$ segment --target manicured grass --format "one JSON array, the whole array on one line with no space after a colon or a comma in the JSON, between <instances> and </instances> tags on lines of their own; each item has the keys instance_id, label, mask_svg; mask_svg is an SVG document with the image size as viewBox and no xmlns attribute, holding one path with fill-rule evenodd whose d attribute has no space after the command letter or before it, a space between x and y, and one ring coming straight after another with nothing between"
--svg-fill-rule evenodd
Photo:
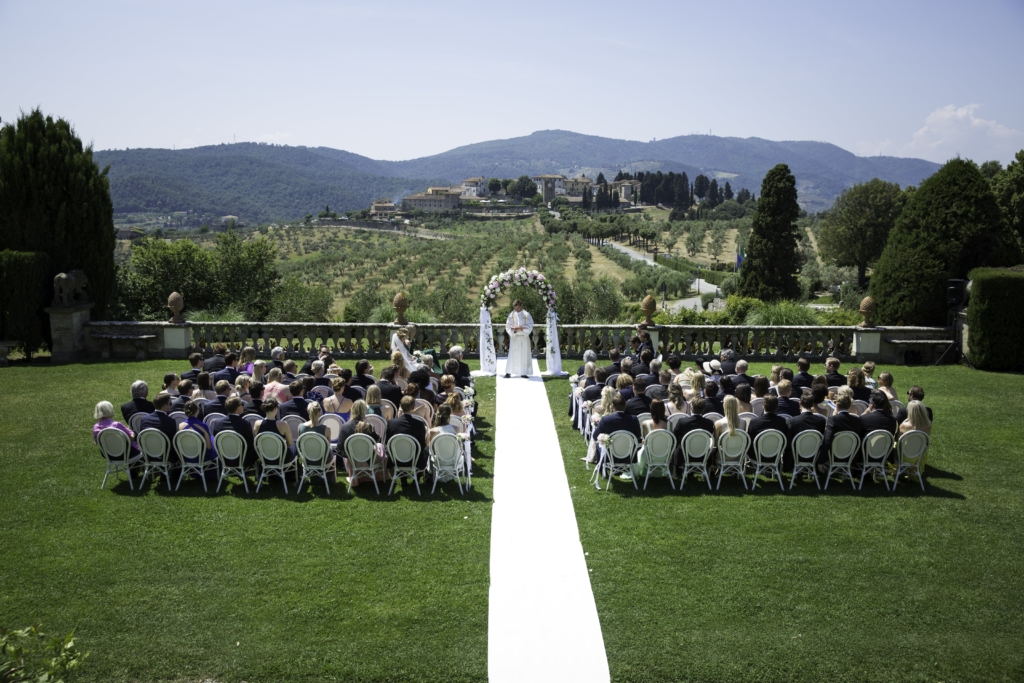
<instances>
[{"instance_id":1,"label":"manicured grass","mask_svg":"<svg viewBox=\"0 0 1024 683\"><path fill-rule=\"evenodd\" d=\"M667 480L652 481L647 491L635 492L630 482L614 481L609 492L595 490L581 460L584 442L566 418L568 385L563 379L547 382L581 533L614 681L1024 681L1024 478L1021 415L1024 410L1024 377L982 373L962 367L893 367L898 395L913 383L921 385L936 416L924 495L914 483L901 483L896 495L868 482L860 493L834 480L826 493L800 481L793 493L780 493L776 483L763 480L755 493L745 493L736 477L725 477L720 491L708 492L705 483L691 477L682 494L670 490ZM768 366L758 365L751 372L768 372Z\"/></svg>"},{"instance_id":2,"label":"manicured grass","mask_svg":"<svg viewBox=\"0 0 1024 683\"><path fill-rule=\"evenodd\" d=\"M168 493L163 482L132 494L125 479L100 491L104 465L91 439L92 409L97 400L126 401L131 380L144 378L155 390L165 371L187 369L182 361L7 367L0 374L0 626L13 627L42 622L47 633L76 630L79 647L92 653L75 681L282 681L478 681L486 678L486 646L494 379L477 382L481 430L472 493L462 498L452 482L419 499L412 488L379 498L368 483L347 494L340 480L327 497L321 484L285 495L279 482L248 496L237 481L219 494L204 495L200 481L184 482L180 492Z\"/></svg>"}]
</instances>

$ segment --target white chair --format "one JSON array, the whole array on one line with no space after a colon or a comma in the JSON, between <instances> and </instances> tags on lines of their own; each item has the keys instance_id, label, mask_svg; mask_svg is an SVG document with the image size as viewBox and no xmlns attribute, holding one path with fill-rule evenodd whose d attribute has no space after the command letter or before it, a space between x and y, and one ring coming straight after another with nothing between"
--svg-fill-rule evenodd
<instances>
[{"instance_id":1,"label":"white chair","mask_svg":"<svg viewBox=\"0 0 1024 683\"><path fill-rule=\"evenodd\" d=\"M689 417L688 413L678 412L679 413L674 413L667 418L667 428L669 431L673 431L676 423L685 418Z\"/></svg>"},{"instance_id":2,"label":"white chair","mask_svg":"<svg viewBox=\"0 0 1024 683\"><path fill-rule=\"evenodd\" d=\"M724 415L716 412L709 412L704 414L705 418L713 422L716 422L724 418Z\"/></svg>"},{"instance_id":3,"label":"white chair","mask_svg":"<svg viewBox=\"0 0 1024 683\"><path fill-rule=\"evenodd\" d=\"M757 414L750 412L741 412L738 416L743 423L744 429L745 431L749 426L750 421L757 418L758 416Z\"/></svg>"},{"instance_id":4,"label":"white chair","mask_svg":"<svg viewBox=\"0 0 1024 683\"><path fill-rule=\"evenodd\" d=\"M892 491L895 492L897 483L900 476L905 473L917 473L922 492L925 488L923 480L924 461L930 442L930 436L923 431L915 430L904 433L896 443L896 472L893 484Z\"/></svg>"},{"instance_id":5,"label":"white chair","mask_svg":"<svg viewBox=\"0 0 1024 683\"><path fill-rule=\"evenodd\" d=\"M131 457L131 442L127 434L115 427L109 427L100 431L97 441L103 456L107 462L107 468L101 485L101 489L105 488L105 483L109 474L113 472L116 478L118 472L122 471L126 472L131 490L135 490L131 477L130 468L142 459L142 453Z\"/></svg>"},{"instance_id":6,"label":"white chair","mask_svg":"<svg viewBox=\"0 0 1024 683\"><path fill-rule=\"evenodd\" d=\"M856 490L856 483L851 469L854 460L860 448L860 440L854 432L842 431L835 434L829 452L829 467L824 487L827 491L830 477L835 473L850 477L851 485Z\"/></svg>"},{"instance_id":7,"label":"white chair","mask_svg":"<svg viewBox=\"0 0 1024 683\"><path fill-rule=\"evenodd\" d=\"M406 379L396 376L394 378L394 382L398 387L404 391L408 387L408 382Z\"/></svg>"},{"instance_id":8,"label":"white chair","mask_svg":"<svg viewBox=\"0 0 1024 683\"><path fill-rule=\"evenodd\" d=\"M426 418L418 414L414 413L408 414L413 418L418 420L422 422L428 431L431 428L430 423Z\"/></svg>"},{"instance_id":9,"label":"white chair","mask_svg":"<svg viewBox=\"0 0 1024 683\"><path fill-rule=\"evenodd\" d=\"M869 407L867 402L860 400L854 400L849 411L855 413L859 416L866 412Z\"/></svg>"},{"instance_id":10,"label":"white chair","mask_svg":"<svg viewBox=\"0 0 1024 683\"><path fill-rule=\"evenodd\" d=\"M222 414L211 414L203 420L211 430L211 433L216 429L219 424L227 420L227 416Z\"/></svg>"},{"instance_id":11,"label":"white chair","mask_svg":"<svg viewBox=\"0 0 1024 683\"><path fill-rule=\"evenodd\" d=\"M641 426L647 421L652 419L650 412L644 412L637 415L637 419Z\"/></svg>"},{"instance_id":12,"label":"white chair","mask_svg":"<svg viewBox=\"0 0 1024 683\"><path fill-rule=\"evenodd\" d=\"M296 441L299 435L299 427L307 421L298 415L288 415L279 419L289 427L292 435L293 443Z\"/></svg>"},{"instance_id":13,"label":"white chair","mask_svg":"<svg viewBox=\"0 0 1024 683\"><path fill-rule=\"evenodd\" d=\"M432 392L438 393L440 389L439 381L434 376L429 378Z\"/></svg>"},{"instance_id":14,"label":"white chair","mask_svg":"<svg viewBox=\"0 0 1024 683\"><path fill-rule=\"evenodd\" d=\"M171 491L170 472L170 459L171 444L170 440L164 433L157 429L149 428L141 431L137 436L137 442L143 457L144 467L142 477L143 483L150 474L164 474L168 490Z\"/></svg>"},{"instance_id":15,"label":"white chair","mask_svg":"<svg viewBox=\"0 0 1024 683\"><path fill-rule=\"evenodd\" d=\"M367 475L372 479L376 491L379 496L379 488L377 482L377 475L381 470L381 466L378 460L375 440L368 435L358 433L351 436L346 440L344 448L350 471L349 475L348 492L352 491L352 482L360 475Z\"/></svg>"},{"instance_id":16,"label":"white chair","mask_svg":"<svg viewBox=\"0 0 1024 683\"><path fill-rule=\"evenodd\" d=\"M895 417L898 412L906 407L901 401L893 399L889 401L890 406L892 410L892 415Z\"/></svg>"},{"instance_id":17,"label":"white chair","mask_svg":"<svg viewBox=\"0 0 1024 683\"><path fill-rule=\"evenodd\" d=\"M425 407L429 415L428 421L432 423L435 412L435 407L428 400L422 399L417 398L415 404L417 408Z\"/></svg>"},{"instance_id":18,"label":"white chair","mask_svg":"<svg viewBox=\"0 0 1024 683\"><path fill-rule=\"evenodd\" d=\"M464 401L466 400L467 396L465 392L462 388L456 386L455 388L454 386L454 392L459 395L460 399Z\"/></svg>"},{"instance_id":19,"label":"white chair","mask_svg":"<svg viewBox=\"0 0 1024 683\"><path fill-rule=\"evenodd\" d=\"M229 430L225 430L214 435L214 444L217 455L219 467L219 474L216 492L219 492L225 477L235 474L241 478L245 492L249 493L245 463L248 452L248 445L239 433Z\"/></svg>"},{"instance_id":20,"label":"white chair","mask_svg":"<svg viewBox=\"0 0 1024 683\"><path fill-rule=\"evenodd\" d=\"M822 433L815 430L805 430L797 434L791 444L794 466L790 487L791 491L801 471L810 471L817 487L820 491L821 487L816 470L816 463L819 451L824 437Z\"/></svg>"},{"instance_id":21,"label":"white chair","mask_svg":"<svg viewBox=\"0 0 1024 683\"><path fill-rule=\"evenodd\" d=\"M713 449L714 445L713 434L703 430L695 430L685 434L681 447L681 455L683 459L683 471L681 480L680 491L684 488L686 475L692 472L702 473L710 491L712 487L707 469L707 460Z\"/></svg>"},{"instance_id":22,"label":"white chair","mask_svg":"<svg viewBox=\"0 0 1024 683\"><path fill-rule=\"evenodd\" d=\"M329 428L331 435L331 443L336 444L340 435L341 429L345 423L337 414L329 413L323 413L318 421L318 425L324 425Z\"/></svg>"},{"instance_id":23,"label":"white chair","mask_svg":"<svg viewBox=\"0 0 1024 683\"><path fill-rule=\"evenodd\" d=\"M394 403L386 399L381 399L381 407L382 415L386 421L394 418L398 414L398 410Z\"/></svg>"},{"instance_id":24,"label":"white chair","mask_svg":"<svg viewBox=\"0 0 1024 683\"><path fill-rule=\"evenodd\" d=\"M245 414L241 417L251 426L254 426L256 422L257 422L263 419L259 414Z\"/></svg>"},{"instance_id":25,"label":"white chair","mask_svg":"<svg viewBox=\"0 0 1024 683\"><path fill-rule=\"evenodd\" d=\"M756 490L758 477L762 472L776 477L781 489L785 491L784 485L781 474L781 459L787 444L786 435L777 430L766 430L755 437L753 444L754 457L750 462L755 467L752 489Z\"/></svg>"},{"instance_id":26,"label":"white chair","mask_svg":"<svg viewBox=\"0 0 1024 683\"><path fill-rule=\"evenodd\" d=\"M439 481L448 481L452 479L456 480L460 493L463 494L461 476L464 472L463 446L456 436L452 434L442 433L433 437L428 447L431 468L434 479L431 492L433 494Z\"/></svg>"},{"instance_id":27,"label":"white chair","mask_svg":"<svg viewBox=\"0 0 1024 683\"><path fill-rule=\"evenodd\" d=\"M676 438L670 431L663 429L657 429L648 433L644 440L640 459L646 467L646 473L644 481L644 491L651 475L668 477L671 488L675 490L672 468L672 459L676 446Z\"/></svg>"},{"instance_id":28,"label":"white chair","mask_svg":"<svg viewBox=\"0 0 1024 683\"><path fill-rule=\"evenodd\" d=\"M753 413L758 416L764 415L763 414L764 399L755 397L750 400L752 408Z\"/></svg>"},{"instance_id":29,"label":"white chair","mask_svg":"<svg viewBox=\"0 0 1024 683\"><path fill-rule=\"evenodd\" d=\"M382 444L384 440L386 431L386 421L380 415L366 414L365 421L372 426L377 436L377 440Z\"/></svg>"},{"instance_id":30,"label":"white chair","mask_svg":"<svg viewBox=\"0 0 1024 683\"><path fill-rule=\"evenodd\" d=\"M455 428L457 432L461 433L465 433L466 429L465 424L460 416L452 415L449 418L449 424Z\"/></svg>"},{"instance_id":31,"label":"white chair","mask_svg":"<svg viewBox=\"0 0 1024 683\"><path fill-rule=\"evenodd\" d=\"M308 431L300 435L296 443L296 449L303 468L303 473L298 487L298 491L302 490L307 477L312 481L313 476L320 475L324 481L326 492L330 494L327 473L334 471L336 476L336 458L332 450L330 442L322 435L313 431Z\"/></svg>"},{"instance_id":32,"label":"white chair","mask_svg":"<svg viewBox=\"0 0 1024 683\"><path fill-rule=\"evenodd\" d=\"M750 445L750 438L746 431L737 429L731 437L726 429L718 438L718 458L720 470L716 489L720 489L721 480L723 475L730 472L737 474L740 478L746 491L747 485L745 474L745 461Z\"/></svg>"},{"instance_id":33,"label":"white chair","mask_svg":"<svg viewBox=\"0 0 1024 683\"><path fill-rule=\"evenodd\" d=\"M175 420L176 424L180 425L181 423L185 422L187 418L184 412L180 411L175 411L170 413L169 412L169 417Z\"/></svg>"},{"instance_id":34,"label":"white chair","mask_svg":"<svg viewBox=\"0 0 1024 683\"><path fill-rule=\"evenodd\" d=\"M189 473L197 474L202 482L204 491L208 492L205 475L209 471L216 471L218 464L214 461L206 461L207 447L207 441L204 435L191 429L184 429L177 432L173 440L174 447L178 455L181 466L181 471L175 490L179 489L185 475Z\"/></svg>"},{"instance_id":35,"label":"white chair","mask_svg":"<svg viewBox=\"0 0 1024 683\"><path fill-rule=\"evenodd\" d=\"M137 436L140 430L141 422L149 413L137 412L128 417L128 425L132 432Z\"/></svg>"},{"instance_id":36,"label":"white chair","mask_svg":"<svg viewBox=\"0 0 1024 683\"><path fill-rule=\"evenodd\" d=\"M334 394L333 390L329 387L320 385L321 386L315 386L311 389L310 393L314 393L322 399L325 399Z\"/></svg>"},{"instance_id":37,"label":"white chair","mask_svg":"<svg viewBox=\"0 0 1024 683\"><path fill-rule=\"evenodd\" d=\"M420 453L419 443L412 437L406 434L398 434L389 439L386 447L389 458L392 464L392 480L389 488L388 495L393 492L395 484L400 477L411 477L416 486L417 494L421 494L418 481L419 475L417 464Z\"/></svg>"},{"instance_id":38,"label":"white chair","mask_svg":"<svg viewBox=\"0 0 1024 683\"><path fill-rule=\"evenodd\" d=\"M298 482L298 463L297 459L288 460L288 449L286 441L279 433L269 432L261 432L255 436L254 444L257 456L261 465L261 471L258 479L256 492L258 493L264 480L270 475L275 474L281 477L286 495L288 492L286 478L287 472L293 472L295 481Z\"/></svg>"},{"instance_id":39,"label":"white chair","mask_svg":"<svg viewBox=\"0 0 1024 683\"><path fill-rule=\"evenodd\" d=\"M611 433L606 445L603 466L607 478L606 489L610 488L610 482L615 475L629 475L635 489L639 489L635 479L633 468L634 460L639 444L636 438L632 433L620 430ZM600 462L595 474L595 478L601 472L602 468Z\"/></svg>"},{"instance_id":40,"label":"white chair","mask_svg":"<svg viewBox=\"0 0 1024 683\"><path fill-rule=\"evenodd\" d=\"M863 489L864 480L869 472L880 475L888 492L889 488L885 468L886 462L894 446L895 440L893 434L885 430L874 430L863 437L861 444L861 448L863 459L863 467L861 479L859 485L859 489Z\"/></svg>"}]
</instances>

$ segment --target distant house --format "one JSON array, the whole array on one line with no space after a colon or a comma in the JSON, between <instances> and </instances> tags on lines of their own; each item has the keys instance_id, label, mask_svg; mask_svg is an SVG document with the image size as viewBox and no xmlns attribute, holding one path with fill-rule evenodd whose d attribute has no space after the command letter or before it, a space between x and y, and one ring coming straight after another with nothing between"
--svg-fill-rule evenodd
<instances>
[{"instance_id":1,"label":"distant house","mask_svg":"<svg viewBox=\"0 0 1024 683\"><path fill-rule=\"evenodd\" d=\"M414 194L403 198L401 206L403 211L421 210L427 212L436 212L454 210L460 208L461 202L462 188L442 187L430 187L426 192Z\"/></svg>"},{"instance_id":2,"label":"distant house","mask_svg":"<svg viewBox=\"0 0 1024 683\"><path fill-rule=\"evenodd\" d=\"M369 216L371 220L390 220L396 212L396 205L391 201L387 199L380 199L372 202Z\"/></svg>"},{"instance_id":3,"label":"distant house","mask_svg":"<svg viewBox=\"0 0 1024 683\"><path fill-rule=\"evenodd\" d=\"M246 225L240 221L237 216L227 215L213 221L210 227L211 231L220 232L228 230L232 225L236 228L242 228Z\"/></svg>"},{"instance_id":4,"label":"distant house","mask_svg":"<svg viewBox=\"0 0 1024 683\"><path fill-rule=\"evenodd\" d=\"M463 191L463 196L472 197L481 197L485 196L489 193L487 185L487 179L480 177L475 177L464 180L462 185Z\"/></svg>"},{"instance_id":5,"label":"distant house","mask_svg":"<svg viewBox=\"0 0 1024 683\"><path fill-rule=\"evenodd\" d=\"M564 182L566 178L562 175L545 174L531 177L537 185L537 192L542 195L545 202L550 202L557 196L566 194Z\"/></svg>"},{"instance_id":6,"label":"distant house","mask_svg":"<svg viewBox=\"0 0 1024 683\"><path fill-rule=\"evenodd\" d=\"M575 197L581 197L587 192L589 192L592 185L592 180L583 175L578 178L568 178L563 181L565 192L568 196Z\"/></svg>"}]
</instances>

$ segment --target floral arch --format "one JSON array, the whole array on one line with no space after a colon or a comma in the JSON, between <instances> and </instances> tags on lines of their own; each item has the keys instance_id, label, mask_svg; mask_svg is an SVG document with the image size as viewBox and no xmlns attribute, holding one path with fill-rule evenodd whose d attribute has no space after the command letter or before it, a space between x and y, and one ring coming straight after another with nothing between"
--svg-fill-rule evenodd
<instances>
[{"instance_id":1,"label":"floral arch","mask_svg":"<svg viewBox=\"0 0 1024 683\"><path fill-rule=\"evenodd\" d=\"M532 288L541 296L547 307L546 333L547 345L545 350L546 370L545 374L562 376L560 350L557 329L556 294L554 288L546 279L544 275L535 270L527 270L524 266L493 276L480 294L480 321L479 344L482 374L494 375L497 369L492 320L489 308L495 304L498 296L504 289L514 286L527 286Z\"/></svg>"}]
</instances>

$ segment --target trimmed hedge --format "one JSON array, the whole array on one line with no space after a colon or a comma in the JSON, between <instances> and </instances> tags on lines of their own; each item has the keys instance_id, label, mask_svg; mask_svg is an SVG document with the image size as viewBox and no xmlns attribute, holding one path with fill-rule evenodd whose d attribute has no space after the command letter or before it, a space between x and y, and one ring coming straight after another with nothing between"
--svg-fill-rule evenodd
<instances>
[{"instance_id":1,"label":"trimmed hedge","mask_svg":"<svg viewBox=\"0 0 1024 683\"><path fill-rule=\"evenodd\" d=\"M46 317L42 309L46 302L46 298L52 287L50 280L50 260L46 253L5 250L0 252L0 339L20 341L25 352L29 356L48 341Z\"/></svg>"},{"instance_id":2,"label":"trimmed hedge","mask_svg":"<svg viewBox=\"0 0 1024 683\"><path fill-rule=\"evenodd\" d=\"M970 272L971 290L968 306L968 343L972 364L981 369L1003 371L1014 368L1024 357L1024 272L989 268L979 268Z\"/></svg>"}]
</instances>

